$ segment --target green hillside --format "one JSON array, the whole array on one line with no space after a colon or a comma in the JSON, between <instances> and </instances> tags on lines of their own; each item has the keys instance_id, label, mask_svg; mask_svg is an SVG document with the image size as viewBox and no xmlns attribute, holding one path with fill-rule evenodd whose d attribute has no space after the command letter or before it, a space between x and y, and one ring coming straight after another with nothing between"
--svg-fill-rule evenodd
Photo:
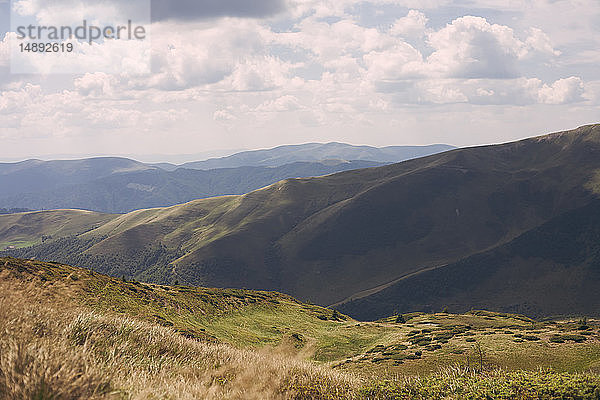
<instances>
[{"instance_id":1,"label":"green hillside","mask_svg":"<svg viewBox=\"0 0 600 400\"><path fill-rule=\"evenodd\" d=\"M30 212L2 215L2 221L0 224L0 251L10 246L18 248L39 244L43 241L51 241L57 238L68 236L78 235L102 225L115 217L111 215L81 210L60 210L56 211L48 211Z\"/></svg>"},{"instance_id":2,"label":"green hillside","mask_svg":"<svg viewBox=\"0 0 600 400\"><path fill-rule=\"evenodd\" d=\"M180 282L192 285L278 290L322 305L333 304L356 296L375 293L409 276L444 276L446 267L472 256L497 249L551 221L562 221L560 215L591 205L596 200L600 165L600 124L507 144L463 149L382 167L346 172L324 177L286 180L246 195L206 199L168 208L143 210L115 217L104 225L83 234L50 241L12 254L91 267L116 276L124 275L151 282ZM536 263L531 257L518 265L516 276L505 267L505 274L471 282L476 286L485 281L485 287L456 286L457 298L447 305L466 310L472 294L484 295L486 287L502 287L508 279L517 279L521 289L532 288L531 297L546 286L536 281L550 272L555 273L554 282L559 282L564 271L544 263ZM533 307L526 296L508 297L497 295L484 304L489 308L534 311L536 316L563 313L548 296L540 296ZM588 295L574 283L568 288L556 288L582 306L573 311L594 313L596 308L586 300ZM415 296L415 300L404 300L402 310L418 311L438 307L429 297ZM577 264L585 271L578 275L590 285L597 280L595 274L587 274L592 264L586 259ZM370 308L363 310L352 308L352 314L364 316ZM8 223L0 216L0 228Z\"/></svg>"}]
</instances>

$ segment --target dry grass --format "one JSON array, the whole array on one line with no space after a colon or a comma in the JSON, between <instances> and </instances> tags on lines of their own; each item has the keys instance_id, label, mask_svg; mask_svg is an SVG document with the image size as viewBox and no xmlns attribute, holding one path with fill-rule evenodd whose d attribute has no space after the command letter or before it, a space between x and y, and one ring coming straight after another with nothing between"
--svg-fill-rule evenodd
<instances>
[{"instance_id":1,"label":"dry grass","mask_svg":"<svg viewBox=\"0 0 600 400\"><path fill-rule=\"evenodd\" d=\"M87 398L166 399L327 399L352 398L360 382L349 374L342 374L292 357L284 346L258 351L240 350L224 344L207 343L185 338L170 329L118 316L102 315L73 306L66 300L56 298L36 285L4 280L0 283L0 324L3 328L0 344L0 397L14 399L64 399Z\"/></svg>"},{"instance_id":2,"label":"dry grass","mask_svg":"<svg viewBox=\"0 0 600 400\"><path fill-rule=\"evenodd\" d=\"M291 342L258 350L245 350L229 345L186 338L174 329L119 315L111 311L94 311L76 300L81 281L67 277L63 280L45 281L31 274L14 275L5 270L0 272L0 399L66 399L244 399L286 400L353 399L375 400L404 399L600 399L600 376L593 374L574 374L534 371L473 370L461 368L448 368L437 374L412 378L401 376L388 380L362 378L303 360L309 356L310 343L300 353Z\"/></svg>"}]
</instances>

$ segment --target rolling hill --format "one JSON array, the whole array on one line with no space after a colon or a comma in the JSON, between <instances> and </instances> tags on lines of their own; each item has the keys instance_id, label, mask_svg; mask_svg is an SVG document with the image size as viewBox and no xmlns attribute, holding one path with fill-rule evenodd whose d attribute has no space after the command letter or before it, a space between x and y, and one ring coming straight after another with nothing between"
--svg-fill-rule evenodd
<instances>
[{"instance_id":1,"label":"rolling hill","mask_svg":"<svg viewBox=\"0 0 600 400\"><path fill-rule=\"evenodd\" d=\"M409 311L453 307L458 311L480 303L493 310L523 310L538 316L572 313L597 314L597 256L593 233L584 223L596 208L600 184L600 125L592 125L573 130L500 145L466 148L386 166L345 172L318 178L288 179L246 195L209 198L167 208L142 210L118 216L90 231L51 240L10 254L88 266L116 276L125 275L156 282L183 282L194 285L269 289L281 291L323 305L345 302L339 307L351 314L375 319L389 311ZM551 250L564 243L563 230L577 235L577 257L557 260ZM423 281L437 289L433 294L422 288ZM0 230L12 224L0 215ZM569 308L560 300L569 299ZM51 220L52 211L43 215Z\"/></svg>"}]
</instances>

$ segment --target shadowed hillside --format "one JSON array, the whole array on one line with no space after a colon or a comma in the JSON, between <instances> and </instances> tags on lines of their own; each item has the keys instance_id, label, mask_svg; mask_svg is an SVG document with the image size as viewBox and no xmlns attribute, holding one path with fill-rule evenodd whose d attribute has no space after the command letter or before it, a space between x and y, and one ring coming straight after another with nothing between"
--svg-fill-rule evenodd
<instances>
[{"instance_id":1,"label":"shadowed hillside","mask_svg":"<svg viewBox=\"0 0 600 400\"><path fill-rule=\"evenodd\" d=\"M595 200L587 206L567 212L499 247L467 258L458 262L408 277L370 296L340 304L337 308L358 318L377 319L395 311L404 312L417 309L429 312L446 308L453 312L464 312L473 308L482 309L494 309L533 316L590 314L599 315L600 301L600 200Z\"/></svg>"}]
</instances>

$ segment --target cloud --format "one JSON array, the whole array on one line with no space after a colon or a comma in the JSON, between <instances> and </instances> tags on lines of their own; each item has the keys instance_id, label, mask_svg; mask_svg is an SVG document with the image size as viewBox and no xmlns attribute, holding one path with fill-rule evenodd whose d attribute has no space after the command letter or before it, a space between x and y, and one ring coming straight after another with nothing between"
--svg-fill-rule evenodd
<instances>
[{"instance_id":1,"label":"cloud","mask_svg":"<svg viewBox=\"0 0 600 400\"><path fill-rule=\"evenodd\" d=\"M530 49L538 52L544 54L555 56L561 55L560 51L554 49L554 47L550 39L547 34L540 29L536 28L532 28L529 30L530 36L526 39L526 43Z\"/></svg>"},{"instance_id":2,"label":"cloud","mask_svg":"<svg viewBox=\"0 0 600 400\"><path fill-rule=\"evenodd\" d=\"M138 23L150 23L150 0L130 0L126 1L110 0L97 1L89 0L15 0L12 10L17 15L23 17L33 17L42 25L55 25L53 26L80 24L84 19L93 24L110 23L123 23L130 19Z\"/></svg>"},{"instance_id":3,"label":"cloud","mask_svg":"<svg viewBox=\"0 0 600 400\"><path fill-rule=\"evenodd\" d=\"M396 45L383 51L374 51L364 55L363 59L368 70L368 76L372 81L383 80L394 80L422 76L424 65L424 61L421 53L408 43L399 41Z\"/></svg>"},{"instance_id":4,"label":"cloud","mask_svg":"<svg viewBox=\"0 0 600 400\"><path fill-rule=\"evenodd\" d=\"M215 84L223 81L232 75L236 70L240 76L237 83L243 86L244 64L248 75L251 71L248 60L266 59L267 55L265 47L269 31L255 21L227 18L214 23L183 23L176 26L185 34L172 34L176 27L172 21L153 25L153 69L155 73L148 79L144 78L138 79L136 85L143 87L152 87L167 90L183 90L188 88ZM253 86L247 80L248 86Z\"/></svg>"},{"instance_id":5,"label":"cloud","mask_svg":"<svg viewBox=\"0 0 600 400\"><path fill-rule=\"evenodd\" d=\"M425 14L417 10L410 10L406 16L396 20L390 29L390 34L407 38L416 37L422 37L425 33L428 20Z\"/></svg>"},{"instance_id":6,"label":"cloud","mask_svg":"<svg viewBox=\"0 0 600 400\"><path fill-rule=\"evenodd\" d=\"M239 17L256 18L267 17L278 13L286 9L286 4L284 0L175 0L152 0L152 21L175 20L187 21L219 17Z\"/></svg>"},{"instance_id":7,"label":"cloud","mask_svg":"<svg viewBox=\"0 0 600 400\"><path fill-rule=\"evenodd\" d=\"M560 52L554 49L548 36L540 29L532 28L524 40L519 39L511 28L505 25L491 24L483 17L466 16L458 18L436 31L426 31L427 19L424 14L413 10L407 16L397 20L390 30L390 34L398 36L394 45L363 55L370 79L392 80L396 79L419 78L493 79L514 79L521 75L521 67L526 60L536 57L542 60L559 56ZM427 44L433 51L426 57L409 43L407 37L422 36L427 34Z\"/></svg>"},{"instance_id":8,"label":"cloud","mask_svg":"<svg viewBox=\"0 0 600 400\"><path fill-rule=\"evenodd\" d=\"M539 91L539 99L541 103L548 104L564 104L576 102L583 100L584 89L584 85L581 78L572 76L568 78L558 80L551 85L544 85Z\"/></svg>"},{"instance_id":9,"label":"cloud","mask_svg":"<svg viewBox=\"0 0 600 400\"><path fill-rule=\"evenodd\" d=\"M11 50L13 72L32 74L53 74L62 73L83 74L89 72L104 72L125 75L144 75L150 73L151 67L151 44L149 40L107 40L101 43L88 44L72 38L61 42L66 45L72 45L73 52L49 52L40 54L29 52L20 52L16 46Z\"/></svg>"},{"instance_id":10,"label":"cloud","mask_svg":"<svg viewBox=\"0 0 600 400\"><path fill-rule=\"evenodd\" d=\"M88 73L81 77L74 79L74 85L79 94L84 97L90 97L103 98L112 97L115 92L115 87L117 83L117 80L115 76L100 72L101 73Z\"/></svg>"},{"instance_id":11,"label":"cloud","mask_svg":"<svg viewBox=\"0 0 600 400\"><path fill-rule=\"evenodd\" d=\"M283 62L275 57L258 57L246 60L237 64L228 77L223 81L221 86L226 90L245 91L259 91L270 90L284 86L288 82L291 68L291 64Z\"/></svg>"},{"instance_id":12,"label":"cloud","mask_svg":"<svg viewBox=\"0 0 600 400\"><path fill-rule=\"evenodd\" d=\"M427 59L428 66L431 74L439 74L439 76L474 79L479 78L513 78L518 76L517 61L527 53L526 45L515 36L513 30L509 27L496 24L490 24L485 18L469 16L465 16L454 20L450 24L436 32L429 34L428 42L435 50Z\"/></svg>"},{"instance_id":13,"label":"cloud","mask_svg":"<svg viewBox=\"0 0 600 400\"><path fill-rule=\"evenodd\" d=\"M503 106L510 105L527 106L537 104L569 104L584 101L584 84L580 77L570 77L547 84L536 78L494 79L454 79L450 78L440 79L408 80L378 85L379 92L390 94L396 103L409 104L451 104L462 103L474 105L490 105Z\"/></svg>"},{"instance_id":14,"label":"cloud","mask_svg":"<svg viewBox=\"0 0 600 400\"><path fill-rule=\"evenodd\" d=\"M263 103L256 108L255 111L262 112L280 112L295 111L303 108L298 98L294 96L290 95L284 95L274 100L270 100Z\"/></svg>"},{"instance_id":15,"label":"cloud","mask_svg":"<svg viewBox=\"0 0 600 400\"><path fill-rule=\"evenodd\" d=\"M237 117L231 112L231 108L227 109L222 109L218 110L213 113L213 118L215 121L226 122L233 121L237 119Z\"/></svg>"},{"instance_id":16,"label":"cloud","mask_svg":"<svg viewBox=\"0 0 600 400\"><path fill-rule=\"evenodd\" d=\"M595 80L597 81L592 81L586 82L585 87L585 91L582 96L593 105L600 105L600 80Z\"/></svg>"},{"instance_id":17,"label":"cloud","mask_svg":"<svg viewBox=\"0 0 600 400\"><path fill-rule=\"evenodd\" d=\"M6 33L3 38L0 42L0 67L7 66L9 65L10 61L10 46L9 42L11 33Z\"/></svg>"},{"instance_id":18,"label":"cloud","mask_svg":"<svg viewBox=\"0 0 600 400\"><path fill-rule=\"evenodd\" d=\"M0 92L0 114L17 114L28 108L32 104L42 97L42 90L40 86L27 83L23 88L16 90L11 90Z\"/></svg>"},{"instance_id":19,"label":"cloud","mask_svg":"<svg viewBox=\"0 0 600 400\"><path fill-rule=\"evenodd\" d=\"M301 49L311 53L316 56L316 60L323 63L336 60L346 55L359 57L366 52L383 49L391 46L395 43L396 39L373 28L361 26L357 22L350 19L345 19L332 23L327 23L312 16L303 19L294 27L294 31L279 34L273 39L279 44Z\"/></svg>"}]
</instances>

